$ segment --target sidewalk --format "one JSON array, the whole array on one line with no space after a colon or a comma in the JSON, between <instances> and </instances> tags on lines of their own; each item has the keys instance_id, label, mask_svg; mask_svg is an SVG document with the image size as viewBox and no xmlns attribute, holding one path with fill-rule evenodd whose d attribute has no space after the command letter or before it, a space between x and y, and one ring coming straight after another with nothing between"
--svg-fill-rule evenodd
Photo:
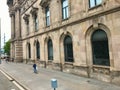
<instances>
[{"instance_id":1,"label":"sidewalk","mask_svg":"<svg viewBox=\"0 0 120 90\"><path fill-rule=\"evenodd\" d=\"M53 78L57 79L58 83L58 88L55 90L120 90L120 87L118 86L113 85L108 83L96 80L88 78L86 78L74 75L69 74L62 72L51 70L43 68L38 67L38 74L33 73L33 70L32 65L25 64L21 63L13 63L7 62L9 63L4 62L3 61L1 65L0 63L0 69L3 70L8 73L14 78L25 86L29 88L31 90L54 90L51 87L51 79Z\"/></svg>"}]
</instances>

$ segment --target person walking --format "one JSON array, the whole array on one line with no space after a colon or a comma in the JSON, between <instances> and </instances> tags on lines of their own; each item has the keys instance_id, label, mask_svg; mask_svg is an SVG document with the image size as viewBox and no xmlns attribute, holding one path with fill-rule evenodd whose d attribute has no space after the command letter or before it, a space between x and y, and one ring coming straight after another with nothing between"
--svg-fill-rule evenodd
<instances>
[{"instance_id":1,"label":"person walking","mask_svg":"<svg viewBox=\"0 0 120 90\"><path fill-rule=\"evenodd\" d=\"M5 59L6 63L8 63L9 59L7 56Z\"/></svg>"},{"instance_id":2,"label":"person walking","mask_svg":"<svg viewBox=\"0 0 120 90\"><path fill-rule=\"evenodd\" d=\"M35 64L34 62L33 67L34 73L38 73L37 68L36 62Z\"/></svg>"}]
</instances>

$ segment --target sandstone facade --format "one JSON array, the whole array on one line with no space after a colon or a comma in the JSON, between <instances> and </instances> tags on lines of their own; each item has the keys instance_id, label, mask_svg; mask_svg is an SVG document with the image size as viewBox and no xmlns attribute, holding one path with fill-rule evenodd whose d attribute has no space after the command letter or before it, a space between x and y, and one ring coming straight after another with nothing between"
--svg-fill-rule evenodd
<instances>
[{"instance_id":1,"label":"sandstone facade","mask_svg":"<svg viewBox=\"0 0 120 90\"><path fill-rule=\"evenodd\" d=\"M28 63L34 60L38 62L41 67L49 68L84 76L94 78L101 80L118 84L120 83L120 46L120 40L119 42L120 36L120 0L95 0L95 5L90 3L92 0L7 0L8 5L11 19L11 57L15 59L16 62L20 62L22 61ZM62 1L66 2L65 5L67 5L67 15L65 19L63 16L64 11L63 10L64 5ZM46 20L48 11L48 21ZM97 5L97 1L99 2ZM103 62L99 61L102 60ZM48 9L45 8L48 7Z\"/></svg>"}]
</instances>

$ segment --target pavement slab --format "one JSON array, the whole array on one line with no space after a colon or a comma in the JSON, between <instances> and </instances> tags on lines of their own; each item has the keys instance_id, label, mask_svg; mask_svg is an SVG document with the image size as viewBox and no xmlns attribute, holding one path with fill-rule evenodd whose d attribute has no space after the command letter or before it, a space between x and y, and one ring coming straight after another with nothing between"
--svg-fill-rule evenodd
<instances>
[{"instance_id":1,"label":"pavement slab","mask_svg":"<svg viewBox=\"0 0 120 90\"><path fill-rule=\"evenodd\" d=\"M53 90L55 89L51 88L51 79L53 78L57 79L58 83L58 88L55 90L120 90L120 86L117 86L113 84L108 83L93 79L82 77L71 74L70 74L63 72L52 70L44 68L42 68L38 66L38 74L35 74L33 71L32 65L28 64L20 63L13 63L9 62L7 63L3 61L1 65L0 63L0 69L4 71L13 77L13 78L19 82L24 86L30 90Z\"/></svg>"}]
</instances>

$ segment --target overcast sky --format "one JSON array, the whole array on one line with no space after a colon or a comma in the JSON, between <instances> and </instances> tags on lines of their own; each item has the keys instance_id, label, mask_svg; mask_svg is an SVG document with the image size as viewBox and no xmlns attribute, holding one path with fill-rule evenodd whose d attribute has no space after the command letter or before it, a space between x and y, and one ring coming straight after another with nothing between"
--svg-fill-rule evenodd
<instances>
[{"instance_id":1,"label":"overcast sky","mask_svg":"<svg viewBox=\"0 0 120 90\"><path fill-rule=\"evenodd\" d=\"M11 27L9 14L8 10L8 6L6 4L7 0L0 0L0 11L1 25L1 45L3 48L4 42L4 32L5 34L5 41L8 41L11 37Z\"/></svg>"}]
</instances>

